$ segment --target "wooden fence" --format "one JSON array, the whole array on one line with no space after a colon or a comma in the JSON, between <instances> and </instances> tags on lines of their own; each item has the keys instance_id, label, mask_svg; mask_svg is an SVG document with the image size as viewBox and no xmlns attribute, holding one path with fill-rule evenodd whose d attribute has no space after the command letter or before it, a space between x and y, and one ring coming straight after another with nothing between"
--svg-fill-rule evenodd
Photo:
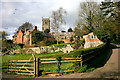
<instances>
[{"instance_id":1,"label":"wooden fence","mask_svg":"<svg viewBox=\"0 0 120 80\"><path fill-rule=\"evenodd\" d=\"M10 60L8 63L8 71L11 72L15 72L16 74L31 75L37 77L35 76L39 76L39 73L41 73L39 70L39 66L41 66L43 64L50 64L59 62L55 59L57 58L46 58L42 59L36 58L33 54L32 57L28 60ZM81 54L81 56L76 58L61 58L61 62L60 60L61 63L74 62L80 62L81 68L83 64L83 63L93 58L99 54L100 54L100 52L96 53L93 52L95 51L91 51L91 52L85 54ZM59 72L66 72L73 71L75 70L66 70L62 71ZM52 71L50 72L44 72L47 73L55 73L58 71ZM88 56L88 58L85 57Z\"/></svg>"},{"instance_id":2,"label":"wooden fence","mask_svg":"<svg viewBox=\"0 0 120 80\"><path fill-rule=\"evenodd\" d=\"M38 64L38 58L34 58L36 57L33 55L32 56L29 60L9 60L8 63L8 72L11 73L12 72L13 73L14 72L16 74L27 75L36 76L34 77L38 76L38 67L39 69ZM33 59L32 60L32 58L33 58Z\"/></svg>"},{"instance_id":3,"label":"wooden fence","mask_svg":"<svg viewBox=\"0 0 120 80\"><path fill-rule=\"evenodd\" d=\"M62 58L60 62L62 63L71 62L80 62L82 67L82 57L78 58ZM48 58L44 59L39 59L39 63L42 65L43 64L50 64L57 63L56 58ZM59 72L66 72L73 71L75 70L66 70L62 71ZM58 71L53 71L51 72L44 72L47 73L56 73ZM40 66L40 65L39 64L39 66Z\"/></svg>"}]
</instances>

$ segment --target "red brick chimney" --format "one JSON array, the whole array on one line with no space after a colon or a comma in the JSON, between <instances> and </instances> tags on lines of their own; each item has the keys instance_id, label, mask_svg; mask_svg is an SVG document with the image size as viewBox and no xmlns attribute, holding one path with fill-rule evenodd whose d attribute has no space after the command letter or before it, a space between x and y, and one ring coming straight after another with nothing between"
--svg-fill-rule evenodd
<instances>
[{"instance_id":1,"label":"red brick chimney","mask_svg":"<svg viewBox=\"0 0 120 80\"><path fill-rule=\"evenodd\" d=\"M27 32L27 29L25 27L25 32Z\"/></svg>"},{"instance_id":2,"label":"red brick chimney","mask_svg":"<svg viewBox=\"0 0 120 80\"><path fill-rule=\"evenodd\" d=\"M37 26L34 26L34 30L37 30Z\"/></svg>"}]
</instances>

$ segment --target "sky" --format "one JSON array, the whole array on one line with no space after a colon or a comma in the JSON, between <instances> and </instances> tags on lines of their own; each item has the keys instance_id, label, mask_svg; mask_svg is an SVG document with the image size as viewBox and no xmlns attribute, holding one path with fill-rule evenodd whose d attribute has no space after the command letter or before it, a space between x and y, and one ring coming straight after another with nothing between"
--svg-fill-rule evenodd
<instances>
[{"instance_id":1,"label":"sky","mask_svg":"<svg viewBox=\"0 0 120 80\"><path fill-rule=\"evenodd\" d=\"M42 30L42 16L43 18L47 18L50 17L51 19L52 11L56 11L57 10L61 7L67 11L67 15L65 16L66 24L65 26L64 24L64 30L66 30L67 31L69 27L73 28L73 30L76 25L76 22L78 15L79 8L80 4L80 2L84 2L86 0L1 0L0 3L0 31L5 31L10 35L6 38L11 39L12 39L13 34L15 33L19 26L20 26L26 22L28 22L32 23L33 26L37 26L40 31ZM97 0L97 2L100 2L104 0L102 0Z\"/></svg>"}]
</instances>

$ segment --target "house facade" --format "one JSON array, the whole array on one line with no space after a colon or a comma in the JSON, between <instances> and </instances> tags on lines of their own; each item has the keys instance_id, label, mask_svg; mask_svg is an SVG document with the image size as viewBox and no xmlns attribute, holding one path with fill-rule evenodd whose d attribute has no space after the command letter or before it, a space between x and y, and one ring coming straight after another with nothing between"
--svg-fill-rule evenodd
<instances>
[{"instance_id":1,"label":"house facade","mask_svg":"<svg viewBox=\"0 0 120 80\"><path fill-rule=\"evenodd\" d=\"M20 43L25 45L26 46L32 46L32 33L35 31L39 31L37 30L37 26L34 26L34 29L32 31L27 29L25 29L25 31L20 30L15 33L13 37L13 43L18 44ZM42 33L44 40L50 39L48 40L55 39L52 37L54 36L49 33L45 33L41 31L38 32L41 32Z\"/></svg>"},{"instance_id":2,"label":"house facade","mask_svg":"<svg viewBox=\"0 0 120 80\"><path fill-rule=\"evenodd\" d=\"M54 37L57 40L57 36L59 38L59 41L64 41L64 43L70 43L71 42L70 39L71 37L73 37L73 41L72 42L75 42L75 38L74 38L75 35L74 32L59 32L58 35L57 35L57 33L52 34L54 35ZM59 36L58 36L59 35Z\"/></svg>"},{"instance_id":3,"label":"house facade","mask_svg":"<svg viewBox=\"0 0 120 80\"><path fill-rule=\"evenodd\" d=\"M96 47L104 43L98 39L96 35L92 34L94 33L92 32L88 34L83 36L83 40L84 38L85 40L84 48Z\"/></svg>"}]
</instances>

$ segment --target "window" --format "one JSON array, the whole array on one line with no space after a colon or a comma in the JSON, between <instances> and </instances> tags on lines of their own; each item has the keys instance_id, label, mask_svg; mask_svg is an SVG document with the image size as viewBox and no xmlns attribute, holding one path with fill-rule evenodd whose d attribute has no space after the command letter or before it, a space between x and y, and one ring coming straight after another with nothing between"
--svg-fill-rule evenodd
<instances>
[{"instance_id":1,"label":"window","mask_svg":"<svg viewBox=\"0 0 120 80\"><path fill-rule=\"evenodd\" d=\"M44 27L41 28L44 30Z\"/></svg>"},{"instance_id":2,"label":"window","mask_svg":"<svg viewBox=\"0 0 120 80\"><path fill-rule=\"evenodd\" d=\"M16 37L15 40L16 42Z\"/></svg>"},{"instance_id":3,"label":"window","mask_svg":"<svg viewBox=\"0 0 120 80\"><path fill-rule=\"evenodd\" d=\"M89 40L90 39L90 35L88 35Z\"/></svg>"},{"instance_id":4,"label":"window","mask_svg":"<svg viewBox=\"0 0 120 80\"><path fill-rule=\"evenodd\" d=\"M92 34L91 36L92 40L94 37Z\"/></svg>"},{"instance_id":5,"label":"window","mask_svg":"<svg viewBox=\"0 0 120 80\"><path fill-rule=\"evenodd\" d=\"M29 38L30 35L26 35L26 38Z\"/></svg>"},{"instance_id":6,"label":"window","mask_svg":"<svg viewBox=\"0 0 120 80\"><path fill-rule=\"evenodd\" d=\"M47 47L46 52L48 52L48 48Z\"/></svg>"},{"instance_id":7,"label":"window","mask_svg":"<svg viewBox=\"0 0 120 80\"><path fill-rule=\"evenodd\" d=\"M94 39L96 39L96 36L94 36Z\"/></svg>"},{"instance_id":8,"label":"window","mask_svg":"<svg viewBox=\"0 0 120 80\"><path fill-rule=\"evenodd\" d=\"M72 36L73 38L73 35Z\"/></svg>"},{"instance_id":9,"label":"window","mask_svg":"<svg viewBox=\"0 0 120 80\"><path fill-rule=\"evenodd\" d=\"M21 40L21 36L19 36L19 40Z\"/></svg>"},{"instance_id":10,"label":"window","mask_svg":"<svg viewBox=\"0 0 120 80\"><path fill-rule=\"evenodd\" d=\"M44 23L47 24L47 22Z\"/></svg>"},{"instance_id":11,"label":"window","mask_svg":"<svg viewBox=\"0 0 120 80\"><path fill-rule=\"evenodd\" d=\"M29 44L29 40L28 42L25 43Z\"/></svg>"},{"instance_id":12,"label":"window","mask_svg":"<svg viewBox=\"0 0 120 80\"><path fill-rule=\"evenodd\" d=\"M65 35L65 39L68 39L66 37Z\"/></svg>"}]
</instances>

